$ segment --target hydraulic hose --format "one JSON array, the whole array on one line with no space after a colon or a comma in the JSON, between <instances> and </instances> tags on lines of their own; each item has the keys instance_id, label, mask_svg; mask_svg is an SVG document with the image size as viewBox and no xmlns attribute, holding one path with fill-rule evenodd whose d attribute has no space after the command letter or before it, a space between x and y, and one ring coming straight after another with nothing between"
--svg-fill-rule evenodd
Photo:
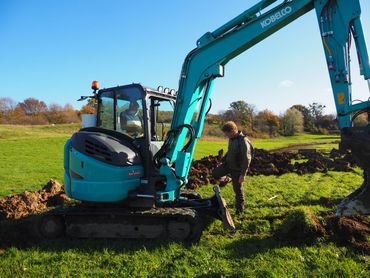
<instances>
[{"instance_id":1,"label":"hydraulic hose","mask_svg":"<svg viewBox=\"0 0 370 278\"><path fill-rule=\"evenodd\" d=\"M207 116L210 111L212 107L212 99L209 99L209 107L205 115Z\"/></svg>"},{"instance_id":2,"label":"hydraulic hose","mask_svg":"<svg viewBox=\"0 0 370 278\"><path fill-rule=\"evenodd\" d=\"M172 146L175 141L176 136L181 132L182 128L186 128L190 131L190 136L189 140L185 146L183 147L181 151L184 152L187 150L194 140L195 136L195 132L193 127L191 125L187 124L183 124L169 131L168 132L165 140L163 145L159 151L154 155L153 159L153 163L156 168L160 168L161 164L161 161Z\"/></svg>"}]
</instances>

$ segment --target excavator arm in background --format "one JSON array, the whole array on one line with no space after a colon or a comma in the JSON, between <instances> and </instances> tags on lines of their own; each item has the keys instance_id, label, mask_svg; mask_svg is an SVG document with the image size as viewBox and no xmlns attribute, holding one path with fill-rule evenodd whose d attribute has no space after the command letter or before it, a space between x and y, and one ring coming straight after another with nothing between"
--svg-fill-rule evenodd
<instances>
[{"instance_id":1,"label":"excavator arm in background","mask_svg":"<svg viewBox=\"0 0 370 278\"><path fill-rule=\"evenodd\" d=\"M367 175L370 169L370 127L358 128L352 128L352 120L358 113L369 112L370 101L365 101L353 105L351 91L350 50L352 38L355 43L359 61L361 74L369 83L370 75L370 64L360 18L361 12L359 0L263 0L213 32L208 32L197 41L197 47L188 54L184 62L180 77L178 95L170 132L162 148L155 158L160 168L160 174L166 176L167 182L165 191L159 194L170 196L186 183L197 140L201 135L204 121L209 104L213 83L216 78L224 76L224 67L231 60L311 10L315 10L317 15L337 112L338 119L342 135L342 149L352 149L353 154ZM370 186L366 183L357 193L344 200L338 209L338 213L346 215L361 214L370 214Z\"/></svg>"}]
</instances>

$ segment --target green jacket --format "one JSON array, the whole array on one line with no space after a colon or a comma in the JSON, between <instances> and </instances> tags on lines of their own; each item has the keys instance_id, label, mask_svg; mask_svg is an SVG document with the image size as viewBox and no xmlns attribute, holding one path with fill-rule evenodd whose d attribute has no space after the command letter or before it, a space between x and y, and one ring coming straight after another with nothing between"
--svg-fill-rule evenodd
<instances>
[{"instance_id":1,"label":"green jacket","mask_svg":"<svg viewBox=\"0 0 370 278\"><path fill-rule=\"evenodd\" d=\"M246 176L253 154L253 147L249 139L240 132L235 138L229 139L228 147L228 151L225 156L226 162L226 166L231 170L236 172L240 172L240 175Z\"/></svg>"}]
</instances>

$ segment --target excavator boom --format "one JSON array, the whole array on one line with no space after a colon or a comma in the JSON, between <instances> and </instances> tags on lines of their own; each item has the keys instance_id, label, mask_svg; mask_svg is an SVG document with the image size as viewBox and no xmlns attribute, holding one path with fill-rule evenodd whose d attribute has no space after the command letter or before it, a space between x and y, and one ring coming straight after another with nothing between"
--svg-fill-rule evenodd
<instances>
[{"instance_id":1,"label":"excavator boom","mask_svg":"<svg viewBox=\"0 0 370 278\"><path fill-rule=\"evenodd\" d=\"M315 10L317 17L335 102L337 111L338 122L342 132L343 148L351 149L361 166L368 173L367 162L370 156L364 154L364 150L370 147L367 137L369 133L367 128L355 129L351 126L354 114L369 111L370 101L366 100L358 104L352 104L350 60L350 49L352 40L354 40L357 51L361 74L366 80L370 80L370 68L368 55L360 17L361 9L359 0L263 0L213 32L207 32L197 42L197 47L187 55L181 71L177 101L171 127L175 132L169 133L168 140L164 150L157 155L156 160L160 162L160 173L167 177L167 185L163 195L172 192L186 183L197 140L201 135L204 121L208 108L213 85L215 79L224 76L224 67L231 60L311 10ZM370 213L370 195L361 202L361 214ZM189 143L184 144L191 133ZM176 161L175 172L171 168ZM345 209L341 209L341 213L345 213Z\"/></svg>"}]
</instances>

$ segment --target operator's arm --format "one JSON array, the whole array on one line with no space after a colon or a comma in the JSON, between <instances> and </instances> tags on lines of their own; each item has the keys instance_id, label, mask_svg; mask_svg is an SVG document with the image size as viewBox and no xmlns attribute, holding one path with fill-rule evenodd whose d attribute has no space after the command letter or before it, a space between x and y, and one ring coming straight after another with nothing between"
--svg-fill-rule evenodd
<instances>
[{"instance_id":1,"label":"operator's arm","mask_svg":"<svg viewBox=\"0 0 370 278\"><path fill-rule=\"evenodd\" d=\"M240 176L246 177L247 173L251 160L251 151L249 145L246 141L246 139L242 139L244 140L241 140L240 149L242 157L241 166L241 171Z\"/></svg>"}]
</instances>

